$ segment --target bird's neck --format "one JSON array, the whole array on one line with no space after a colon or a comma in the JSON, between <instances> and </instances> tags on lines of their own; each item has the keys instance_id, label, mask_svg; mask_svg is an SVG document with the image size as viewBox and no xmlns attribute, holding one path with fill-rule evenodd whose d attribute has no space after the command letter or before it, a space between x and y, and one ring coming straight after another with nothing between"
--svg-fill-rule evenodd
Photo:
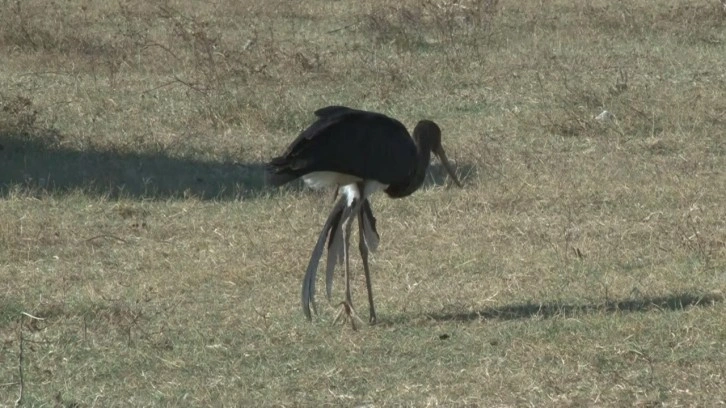
<instances>
[{"instance_id":1,"label":"bird's neck","mask_svg":"<svg viewBox=\"0 0 726 408\"><path fill-rule=\"evenodd\" d=\"M407 196L411 194L421 187L425 178L427 169L431 159L431 147L417 144L417 152L416 165L412 171L411 175L407 181L403 183L390 185L385 191L392 198L398 198Z\"/></svg>"}]
</instances>

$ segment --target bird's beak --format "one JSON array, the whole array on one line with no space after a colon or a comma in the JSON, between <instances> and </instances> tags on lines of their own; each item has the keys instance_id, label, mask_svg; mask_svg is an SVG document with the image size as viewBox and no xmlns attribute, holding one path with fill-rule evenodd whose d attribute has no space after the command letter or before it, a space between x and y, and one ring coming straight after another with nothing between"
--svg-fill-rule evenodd
<instances>
[{"instance_id":1,"label":"bird's beak","mask_svg":"<svg viewBox=\"0 0 726 408\"><path fill-rule=\"evenodd\" d=\"M456 175L453 168L448 159L443 148L440 145L437 149L433 149L434 153L438 156L446 170L459 188L463 187Z\"/></svg>"}]
</instances>

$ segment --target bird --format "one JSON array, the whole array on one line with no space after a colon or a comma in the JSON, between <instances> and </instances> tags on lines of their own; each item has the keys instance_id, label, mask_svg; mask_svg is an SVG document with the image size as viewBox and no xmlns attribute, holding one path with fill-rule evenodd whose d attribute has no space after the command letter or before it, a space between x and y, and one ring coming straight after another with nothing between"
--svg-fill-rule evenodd
<instances>
[{"instance_id":1,"label":"bird","mask_svg":"<svg viewBox=\"0 0 726 408\"><path fill-rule=\"evenodd\" d=\"M340 197L333 207L319 235L304 276L301 297L303 314L308 320L312 320L311 308L317 314L314 298L317 268L326 243L328 247L326 271L326 294L330 301L335 264L344 263L345 299L336 321L342 315L349 317L355 330L355 319L359 320L353 307L350 286L349 247L353 219L358 218L359 248L363 264L369 303L369 324L377 323L368 260L369 251L375 251L380 239L369 199L372 193L383 190L391 199L407 197L422 186L433 153L437 156L456 185L462 186L441 144L441 128L431 120L419 120L411 135L401 122L384 114L335 105L315 110L316 120L295 139L280 156L272 158L266 165L266 177L269 184L278 187L301 177L307 186L317 189L332 187Z\"/></svg>"}]
</instances>

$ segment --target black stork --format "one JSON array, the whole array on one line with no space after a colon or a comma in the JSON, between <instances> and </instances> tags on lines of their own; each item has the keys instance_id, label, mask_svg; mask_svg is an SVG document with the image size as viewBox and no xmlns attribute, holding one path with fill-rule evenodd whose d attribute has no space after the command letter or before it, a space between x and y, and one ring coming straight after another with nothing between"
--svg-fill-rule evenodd
<instances>
[{"instance_id":1,"label":"black stork","mask_svg":"<svg viewBox=\"0 0 726 408\"><path fill-rule=\"evenodd\" d=\"M307 319L311 321L311 307L315 310L314 297L317 267L327 240L328 254L326 273L326 292L329 300L335 263L345 263L345 298L341 312L350 316L354 329L356 317L351 298L348 250L353 218L357 216L359 227L359 246L364 268L369 303L370 323L376 322L367 252L376 250L379 240L376 224L368 198L374 192L383 189L390 198L406 197L416 191L423 183L432 153L438 156L446 170L457 185L461 185L441 145L441 131L437 124L428 120L420 120L414 129L412 138L403 123L385 115L341 106L330 106L314 111L318 119L299 135L281 156L272 159L267 166L268 183L279 186L301 177L306 184L314 188L333 187L342 193L324 225L310 259L302 285L302 309Z\"/></svg>"}]
</instances>

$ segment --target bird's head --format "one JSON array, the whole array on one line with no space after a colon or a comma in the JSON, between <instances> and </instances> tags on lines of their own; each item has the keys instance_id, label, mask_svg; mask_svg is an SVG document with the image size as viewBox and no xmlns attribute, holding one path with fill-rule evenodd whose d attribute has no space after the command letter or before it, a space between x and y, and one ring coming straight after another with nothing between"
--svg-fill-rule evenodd
<instances>
[{"instance_id":1,"label":"bird's head","mask_svg":"<svg viewBox=\"0 0 726 408\"><path fill-rule=\"evenodd\" d=\"M462 187L462 185L458 179L449 161L441 144L441 131L439 127L435 122L428 120L420 120L417 124L413 132L413 137L420 148L433 152L440 160L442 164L457 186Z\"/></svg>"}]
</instances>

